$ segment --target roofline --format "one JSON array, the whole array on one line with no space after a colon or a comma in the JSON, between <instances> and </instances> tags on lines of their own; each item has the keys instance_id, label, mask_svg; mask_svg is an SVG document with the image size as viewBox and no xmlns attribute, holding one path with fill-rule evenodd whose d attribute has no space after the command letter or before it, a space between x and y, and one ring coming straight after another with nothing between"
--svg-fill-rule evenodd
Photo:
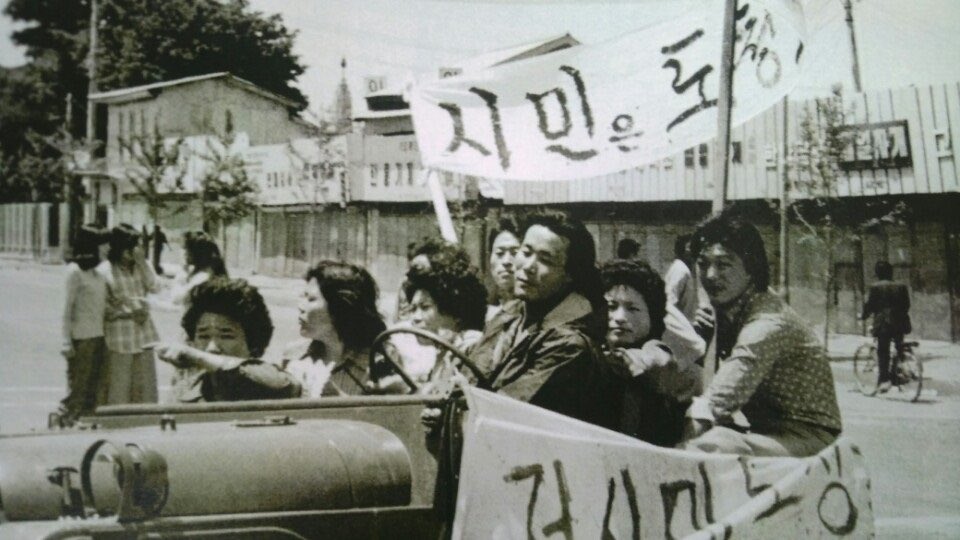
<instances>
[{"instance_id":1,"label":"roofline","mask_svg":"<svg viewBox=\"0 0 960 540\"><path fill-rule=\"evenodd\" d=\"M216 72L207 74L193 76L172 80L131 87L122 88L114 90L92 94L88 96L89 101L96 103L122 103L153 98L165 88L220 78L225 78L228 83L234 84L251 92L280 103L287 107L296 107L296 103L287 98L258 86L251 82L236 76L228 72Z\"/></svg>"}]
</instances>

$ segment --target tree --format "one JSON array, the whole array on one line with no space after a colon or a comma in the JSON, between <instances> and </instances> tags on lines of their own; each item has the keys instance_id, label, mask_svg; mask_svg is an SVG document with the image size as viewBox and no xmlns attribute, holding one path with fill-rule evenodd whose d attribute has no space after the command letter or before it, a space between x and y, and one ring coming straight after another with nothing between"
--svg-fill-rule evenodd
<instances>
[{"instance_id":1,"label":"tree","mask_svg":"<svg viewBox=\"0 0 960 540\"><path fill-rule=\"evenodd\" d=\"M258 190L256 183L249 177L244 159L235 149L236 138L230 121L224 133L218 133L213 137L206 139L206 150L199 153L199 157L207 163L201 178L200 196L203 225L203 230L210 232L217 228L224 234L227 226L253 213L257 207L255 196ZM225 238L223 235L224 249L226 251Z\"/></svg>"},{"instance_id":2,"label":"tree","mask_svg":"<svg viewBox=\"0 0 960 540\"><path fill-rule=\"evenodd\" d=\"M103 0L100 30L102 46L98 52L98 86L105 90L215 72L226 71L292 100L300 110L306 106L306 97L291 83L305 70L292 51L295 33L286 29L279 15L266 17L258 12L250 12L247 0L167 0L163 2L152 0Z\"/></svg>"},{"instance_id":3,"label":"tree","mask_svg":"<svg viewBox=\"0 0 960 540\"><path fill-rule=\"evenodd\" d=\"M831 295L837 285L835 271L837 250L844 244L859 243L864 233L880 229L889 224L901 224L909 218L909 209L903 202L885 198L875 198L860 206L839 195L841 182L849 181L841 166L845 153L855 143L856 130L850 129L849 120L853 118L854 110L846 108L841 86L833 87L831 97L815 100L813 107L805 110L800 123L800 141L788 159L788 167L791 190L789 213L801 226L800 242L814 245L826 256L821 274L824 294L824 344L828 344L831 310Z\"/></svg>"},{"instance_id":4,"label":"tree","mask_svg":"<svg viewBox=\"0 0 960 540\"><path fill-rule=\"evenodd\" d=\"M160 211L167 207L166 193L183 189L183 180L186 174L182 152L183 138L164 138L160 132L158 122L154 120L151 132L145 130L126 139L119 140L121 152L129 154L131 162L125 170L125 175L147 204L152 221L157 224Z\"/></svg>"},{"instance_id":5,"label":"tree","mask_svg":"<svg viewBox=\"0 0 960 540\"><path fill-rule=\"evenodd\" d=\"M309 205L310 211L310 222L306 230L307 259L312 263L314 259L314 248L315 244L313 236L316 229L316 216L320 208L330 200L320 194L334 182L339 182L339 200L335 202L343 208L346 204L347 191L346 180L346 160L345 145L341 144L344 136L333 123L312 114L314 122L309 124L308 142L287 141L287 153L290 158L291 169L297 170L299 175L296 184L300 192Z\"/></svg>"},{"instance_id":6,"label":"tree","mask_svg":"<svg viewBox=\"0 0 960 540\"><path fill-rule=\"evenodd\" d=\"M59 165L61 154L43 141L45 137L62 137L58 130L64 123L63 114L67 107L52 102L49 88L42 79L42 72L31 65L10 69L0 69L0 127L0 152L3 156L3 172L0 176L0 201L34 201L39 194L42 200L58 200L60 193L54 193L52 198L48 197L50 191L45 184L61 182L49 177Z\"/></svg>"},{"instance_id":7,"label":"tree","mask_svg":"<svg viewBox=\"0 0 960 540\"><path fill-rule=\"evenodd\" d=\"M214 72L226 71L293 100L300 110L306 106L306 97L291 84L305 69L292 51L295 33L288 30L278 15L268 16L250 10L248 0L168 0L161 2L150 0L99 0L99 44L97 52L97 85L101 91ZM12 19L33 24L13 33L14 42L27 48L27 56L34 60L53 56L57 78L68 90L58 89L61 100L69 90L82 105L85 100L86 78L85 63L88 51L89 0L9 0L5 11Z\"/></svg>"},{"instance_id":8,"label":"tree","mask_svg":"<svg viewBox=\"0 0 960 540\"><path fill-rule=\"evenodd\" d=\"M295 34L287 29L278 15L268 17L250 10L247 0L98 0L99 18L96 61L98 89L102 91L209 73L226 71L292 100L297 111L306 107L306 97L292 84L305 69L292 51ZM84 137L88 85L86 61L88 56L90 0L9 0L3 11L13 19L29 25L11 34L15 43L25 47L29 63L24 67L0 72L0 153L13 162L6 166L17 169L23 156L34 151L26 142L26 134L30 129L42 136L50 136L62 126L74 137ZM29 199L29 193L22 182L4 176L0 181L0 201ZM37 162L28 160L24 164L24 176L37 170Z\"/></svg>"}]
</instances>

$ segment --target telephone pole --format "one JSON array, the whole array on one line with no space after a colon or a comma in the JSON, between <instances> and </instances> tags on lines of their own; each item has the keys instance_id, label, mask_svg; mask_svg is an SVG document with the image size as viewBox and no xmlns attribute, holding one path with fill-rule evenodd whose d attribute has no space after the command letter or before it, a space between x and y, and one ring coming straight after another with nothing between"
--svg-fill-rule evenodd
<instances>
[{"instance_id":1,"label":"telephone pole","mask_svg":"<svg viewBox=\"0 0 960 540\"><path fill-rule=\"evenodd\" d=\"M719 214L723 209L725 205L730 162L729 156L733 74L733 58L735 34L735 22L736 0L725 0L723 27L723 36L720 69L720 87L718 97L718 123L716 167L714 171L713 179L714 189L712 207L712 214Z\"/></svg>"},{"instance_id":2,"label":"telephone pole","mask_svg":"<svg viewBox=\"0 0 960 540\"><path fill-rule=\"evenodd\" d=\"M98 0L90 0L89 43L87 62L88 86L86 120L86 134L87 142L90 143L95 139L95 104L90 101L90 96L97 92L97 87L96 78L97 74L96 63L96 52L98 44Z\"/></svg>"},{"instance_id":3,"label":"telephone pole","mask_svg":"<svg viewBox=\"0 0 960 540\"><path fill-rule=\"evenodd\" d=\"M854 26L852 6L852 0L842 0L846 15L845 19L848 27L851 45L852 59L852 70L853 74L854 88L857 93L862 93L862 88L860 74L858 54Z\"/></svg>"}]
</instances>

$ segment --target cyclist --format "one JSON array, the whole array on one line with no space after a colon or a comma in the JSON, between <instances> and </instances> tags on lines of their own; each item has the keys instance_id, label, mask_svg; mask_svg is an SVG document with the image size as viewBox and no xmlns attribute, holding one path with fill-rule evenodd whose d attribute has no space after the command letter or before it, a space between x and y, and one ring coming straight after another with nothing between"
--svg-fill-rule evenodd
<instances>
[{"instance_id":1,"label":"cyclist","mask_svg":"<svg viewBox=\"0 0 960 540\"><path fill-rule=\"evenodd\" d=\"M876 282L871 285L861 316L861 321L873 315L872 334L877 340L878 376L878 393L888 392L892 383L890 365L890 342L893 341L896 348L898 362L903 360L903 339L905 334L910 333L912 329L909 315L910 301L906 285L893 281L893 267L888 261L878 261L875 266Z\"/></svg>"}]
</instances>

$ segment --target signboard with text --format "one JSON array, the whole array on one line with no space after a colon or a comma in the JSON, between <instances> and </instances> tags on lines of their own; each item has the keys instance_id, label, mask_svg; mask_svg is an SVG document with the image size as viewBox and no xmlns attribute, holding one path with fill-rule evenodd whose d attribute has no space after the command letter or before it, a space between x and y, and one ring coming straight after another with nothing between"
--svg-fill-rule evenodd
<instances>
[{"instance_id":1,"label":"signboard with text","mask_svg":"<svg viewBox=\"0 0 960 540\"><path fill-rule=\"evenodd\" d=\"M842 126L840 131L848 134L847 143L839 163L841 169L847 171L874 169L890 169L912 167L912 163L907 120L902 120Z\"/></svg>"},{"instance_id":2,"label":"signboard with text","mask_svg":"<svg viewBox=\"0 0 960 540\"><path fill-rule=\"evenodd\" d=\"M466 423L453 538L704 538L872 538L874 526L868 473L858 447L842 438L816 456L805 458L755 458L664 449L506 397L473 388L464 388L470 409Z\"/></svg>"},{"instance_id":3,"label":"signboard with text","mask_svg":"<svg viewBox=\"0 0 960 540\"><path fill-rule=\"evenodd\" d=\"M503 179L550 180L591 177L651 163L711 138L716 134L723 2L716 0L684 16L596 45L575 47L546 55L414 85L409 97L424 166L455 172ZM793 87L799 77L805 31L799 3L794 0L752 0L740 3L736 18L738 38L735 49L733 123L741 123L771 106Z\"/></svg>"}]
</instances>

